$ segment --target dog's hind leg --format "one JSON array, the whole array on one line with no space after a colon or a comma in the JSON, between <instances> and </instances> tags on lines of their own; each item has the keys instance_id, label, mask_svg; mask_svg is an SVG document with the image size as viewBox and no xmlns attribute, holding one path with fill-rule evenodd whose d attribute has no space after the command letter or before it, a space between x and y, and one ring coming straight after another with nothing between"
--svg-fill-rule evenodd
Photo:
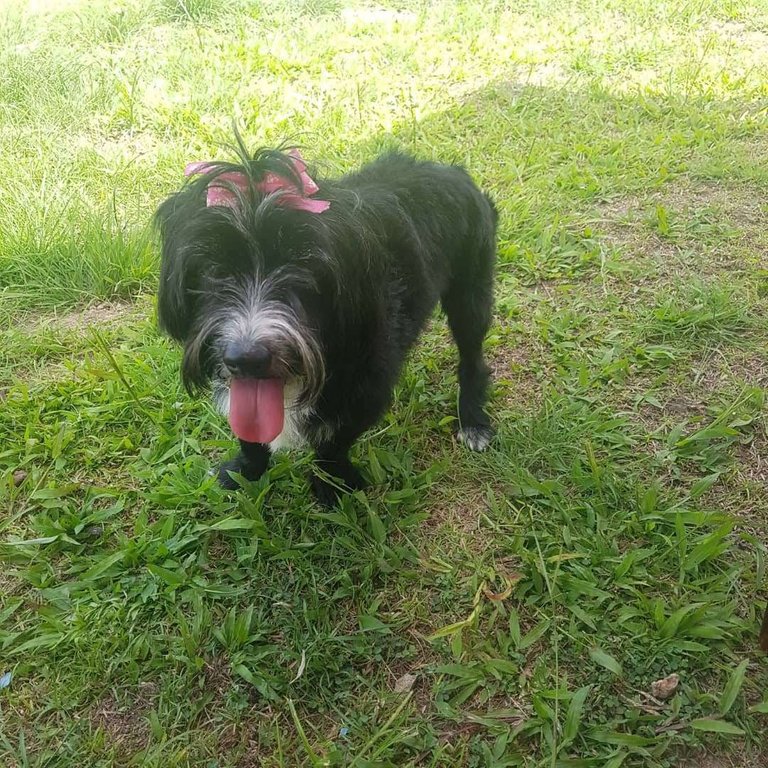
<instances>
[{"instance_id":1,"label":"dog's hind leg","mask_svg":"<svg viewBox=\"0 0 768 768\"><path fill-rule=\"evenodd\" d=\"M239 486L237 482L229 473L237 473L249 481L255 481L263 475L267 468L270 456L270 448L266 445L255 443L250 443L240 440L241 451L236 457L223 463L219 470L218 476L219 484L227 490L236 490Z\"/></svg>"},{"instance_id":2,"label":"dog's hind leg","mask_svg":"<svg viewBox=\"0 0 768 768\"><path fill-rule=\"evenodd\" d=\"M488 252L483 254L481 259L474 259L469 263L470 269L461 270L464 274L455 275L442 298L441 302L459 352L458 378L459 382L459 427L456 437L473 451L485 451L495 434L485 410L489 372L483 356L483 342L490 325L493 301L493 270L494 250L490 247Z\"/></svg>"}]
</instances>

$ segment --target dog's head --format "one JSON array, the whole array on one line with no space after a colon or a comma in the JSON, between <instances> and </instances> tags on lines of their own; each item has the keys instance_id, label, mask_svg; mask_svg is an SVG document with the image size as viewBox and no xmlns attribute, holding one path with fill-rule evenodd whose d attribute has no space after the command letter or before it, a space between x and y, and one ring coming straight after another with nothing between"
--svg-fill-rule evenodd
<instances>
[{"instance_id":1,"label":"dog's head","mask_svg":"<svg viewBox=\"0 0 768 768\"><path fill-rule=\"evenodd\" d=\"M264 149L251 156L242 151L239 163L194 164L186 170L191 177L182 189L161 204L156 217L163 245L158 303L159 326L185 347L181 374L188 390L205 385L212 377L251 382L265 380L297 383L301 399L309 403L318 393L326 377L320 327L338 289L337 271L333 265L333 212L321 189L313 183L298 154Z\"/></svg>"}]
</instances>

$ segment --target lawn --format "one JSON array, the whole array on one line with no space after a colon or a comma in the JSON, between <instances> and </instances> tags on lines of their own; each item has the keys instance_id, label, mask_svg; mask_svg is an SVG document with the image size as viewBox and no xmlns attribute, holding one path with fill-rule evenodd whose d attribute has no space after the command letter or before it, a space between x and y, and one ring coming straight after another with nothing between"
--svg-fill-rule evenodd
<instances>
[{"instance_id":1,"label":"lawn","mask_svg":"<svg viewBox=\"0 0 768 768\"><path fill-rule=\"evenodd\" d=\"M28 0L5 0L0 13L0 766L291 767L743 767L768 765L768 659L756 647L766 596L768 509L768 108L768 0L442 0ZM158 255L150 220L157 203L180 184L186 162L226 157L234 121L252 146L293 140L324 174L341 173L391 147L465 166L494 197L501 213L495 322L487 346L494 377L491 411L500 434L487 454L466 453L452 438L456 393L453 352L443 318L437 315L404 372L392 412L355 449L371 487L328 512L311 501L304 479L309 455L282 456L265 478L231 498L218 489L208 470L234 448L228 427L204 399L191 399L179 384L180 351L158 334L153 314Z\"/></svg>"}]
</instances>

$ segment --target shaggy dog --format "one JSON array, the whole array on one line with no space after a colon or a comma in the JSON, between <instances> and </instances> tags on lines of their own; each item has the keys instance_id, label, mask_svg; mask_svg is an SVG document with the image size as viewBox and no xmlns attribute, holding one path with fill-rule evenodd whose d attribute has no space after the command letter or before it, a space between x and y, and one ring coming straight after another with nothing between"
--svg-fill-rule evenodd
<instances>
[{"instance_id":1,"label":"shaggy dog","mask_svg":"<svg viewBox=\"0 0 768 768\"><path fill-rule=\"evenodd\" d=\"M492 313L497 214L492 203L461 167L417 161L400 153L387 154L342 178L312 180L298 151L260 150L251 156L239 141L238 163L191 163L187 168L188 183L161 204L155 217L163 240L158 312L160 327L184 346L182 378L189 391L213 382L214 396L240 442L240 454L220 467L219 479L224 488L237 488L236 474L253 481L265 472L272 450L302 443L314 449L318 469L309 479L320 503L332 506L343 489L360 489L365 483L347 456L351 446L388 408L403 362L439 300L459 351L458 439L474 451L485 450L494 434L484 409L488 377L482 347Z\"/></svg>"}]
</instances>

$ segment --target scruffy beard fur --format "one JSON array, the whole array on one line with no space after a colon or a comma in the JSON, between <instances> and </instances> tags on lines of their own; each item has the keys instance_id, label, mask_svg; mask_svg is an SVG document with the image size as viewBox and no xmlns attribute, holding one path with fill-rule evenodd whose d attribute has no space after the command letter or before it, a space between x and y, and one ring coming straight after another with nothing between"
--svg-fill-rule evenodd
<instances>
[{"instance_id":1,"label":"scruffy beard fur","mask_svg":"<svg viewBox=\"0 0 768 768\"><path fill-rule=\"evenodd\" d=\"M211 384L222 413L228 410L229 373L223 354L230 344L263 344L273 352L268 376L285 381L285 428L270 445L240 441L240 454L220 467L219 480L226 489L238 486L236 474L253 481L266 471L271 451L298 441L314 449L319 472L313 472L309 480L320 503L334 504L341 490L364 488L363 478L347 457L351 445L387 410L403 363L437 303L441 303L459 351L459 439L472 450L485 450L493 435L485 407L488 374L481 350L492 313L497 214L491 201L460 167L418 161L399 153L389 154L338 180L315 179L320 189L314 197L331 202L328 210L318 214L281 205L280 194L263 195L256 186L269 171L290 178L295 175L288 157L278 150L261 150L251 157L241 145L239 164L223 164L191 181L161 204L156 216L163 245L157 315L162 329L183 345L182 379L190 392ZM226 171L237 171L250 180L247 192L232 188L238 205L206 207L206 186Z\"/></svg>"}]
</instances>

